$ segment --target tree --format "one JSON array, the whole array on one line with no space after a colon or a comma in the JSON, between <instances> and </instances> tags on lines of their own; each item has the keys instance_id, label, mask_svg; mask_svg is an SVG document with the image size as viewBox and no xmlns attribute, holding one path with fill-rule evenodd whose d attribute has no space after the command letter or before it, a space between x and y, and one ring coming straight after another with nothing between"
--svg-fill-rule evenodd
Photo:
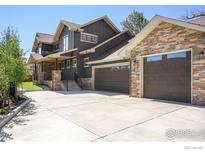
<instances>
[{"instance_id":1,"label":"tree","mask_svg":"<svg viewBox=\"0 0 205 154\"><path fill-rule=\"evenodd\" d=\"M181 19L187 21L185 20L189 20L200 16L205 16L205 8L201 9L200 9L189 11L187 10L185 14L181 16Z\"/></svg>"},{"instance_id":2,"label":"tree","mask_svg":"<svg viewBox=\"0 0 205 154\"><path fill-rule=\"evenodd\" d=\"M134 33L132 34L136 34L135 35L141 31L144 27L145 26L146 26L149 21L144 17L143 13L139 12L134 10L126 19L122 21L121 25L123 26L123 29L128 29Z\"/></svg>"},{"instance_id":3,"label":"tree","mask_svg":"<svg viewBox=\"0 0 205 154\"><path fill-rule=\"evenodd\" d=\"M1 33L0 38L0 103L2 99L2 103L1 106L4 106L4 103L8 100L13 98L15 96L10 95L10 88L13 87L17 87L17 83L18 84L25 80L27 74L26 63L24 56L23 50L20 46L20 42L19 37L16 31L12 30L14 29L10 27L8 27Z\"/></svg>"}]
</instances>

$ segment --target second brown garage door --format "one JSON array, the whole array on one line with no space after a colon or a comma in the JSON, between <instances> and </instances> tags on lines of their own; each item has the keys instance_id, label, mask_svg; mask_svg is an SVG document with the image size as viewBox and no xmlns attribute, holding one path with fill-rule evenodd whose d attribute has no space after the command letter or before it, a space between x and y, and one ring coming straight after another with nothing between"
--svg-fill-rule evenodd
<instances>
[{"instance_id":1,"label":"second brown garage door","mask_svg":"<svg viewBox=\"0 0 205 154\"><path fill-rule=\"evenodd\" d=\"M129 66L117 66L113 67L101 68L96 68L95 71L95 89L98 90L114 92L127 93L129 93L129 75L130 70Z\"/></svg>"},{"instance_id":2,"label":"second brown garage door","mask_svg":"<svg viewBox=\"0 0 205 154\"><path fill-rule=\"evenodd\" d=\"M182 52L178 53L163 55L148 57L144 59L144 97L160 99L179 101L186 102L190 102L191 100L191 52Z\"/></svg>"}]
</instances>

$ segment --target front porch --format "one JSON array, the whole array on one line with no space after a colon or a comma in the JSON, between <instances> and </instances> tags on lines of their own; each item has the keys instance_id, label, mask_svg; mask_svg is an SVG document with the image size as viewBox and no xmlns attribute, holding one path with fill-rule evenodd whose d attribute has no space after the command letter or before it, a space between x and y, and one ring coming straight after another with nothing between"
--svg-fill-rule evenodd
<instances>
[{"instance_id":1,"label":"front porch","mask_svg":"<svg viewBox=\"0 0 205 154\"><path fill-rule=\"evenodd\" d=\"M80 89L94 89L92 85L92 79L90 78L82 78L78 75L77 64L77 60L75 56L74 57L73 52L69 51L71 52L62 52L53 54L43 57L36 59L35 59L31 57L30 62L31 62L35 65L33 75L33 83L36 84L41 85L45 85L49 87L49 89L54 90L70 90L75 89L73 90Z\"/></svg>"},{"instance_id":2,"label":"front porch","mask_svg":"<svg viewBox=\"0 0 205 154\"><path fill-rule=\"evenodd\" d=\"M63 90L67 91L74 90L79 90L83 89L82 85L81 80L75 71L76 71L75 68L72 68L68 69L67 62L71 60L69 59L62 59L64 60L54 59L56 60L44 61L35 65L38 65L36 71L34 71L33 78L33 82L36 84L41 85L48 86L49 89L54 90Z\"/></svg>"}]
</instances>

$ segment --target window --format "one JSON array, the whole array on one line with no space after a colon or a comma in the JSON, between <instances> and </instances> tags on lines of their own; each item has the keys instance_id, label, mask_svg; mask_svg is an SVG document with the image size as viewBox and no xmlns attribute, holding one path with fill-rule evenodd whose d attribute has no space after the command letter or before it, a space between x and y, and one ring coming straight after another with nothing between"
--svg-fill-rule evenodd
<instances>
[{"instance_id":1,"label":"window","mask_svg":"<svg viewBox=\"0 0 205 154\"><path fill-rule=\"evenodd\" d=\"M130 70L130 66L121 66L121 70Z\"/></svg>"},{"instance_id":2,"label":"window","mask_svg":"<svg viewBox=\"0 0 205 154\"><path fill-rule=\"evenodd\" d=\"M40 46L38 49L38 54L42 55L40 54L42 54L42 50Z\"/></svg>"},{"instance_id":3,"label":"window","mask_svg":"<svg viewBox=\"0 0 205 154\"><path fill-rule=\"evenodd\" d=\"M65 62L61 62L60 65L60 69L65 69Z\"/></svg>"},{"instance_id":4,"label":"window","mask_svg":"<svg viewBox=\"0 0 205 154\"><path fill-rule=\"evenodd\" d=\"M54 50L57 51L59 50L59 44L55 44L57 45L54 45Z\"/></svg>"},{"instance_id":5,"label":"window","mask_svg":"<svg viewBox=\"0 0 205 154\"><path fill-rule=\"evenodd\" d=\"M66 63L66 68L69 69L70 67L70 60L67 60Z\"/></svg>"},{"instance_id":6,"label":"window","mask_svg":"<svg viewBox=\"0 0 205 154\"><path fill-rule=\"evenodd\" d=\"M98 36L96 35L91 34L87 33L83 33L82 31L80 40L83 42L87 42L96 44L98 40Z\"/></svg>"},{"instance_id":7,"label":"window","mask_svg":"<svg viewBox=\"0 0 205 154\"><path fill-rule=\"evenodd\" d=\"M69 39L69 36L67 35L66 34L63 38L63 51L65 51L69 49L69 44L68 46L69 41L68 43Z\"/></svg>"},{"instance_id":8,"label":"window","mask_svg":"<svg viewBox=\"0 0 205 154\"><path fill-rule=\"evenodd\" d=\"M86 63L89 62L89 57L85 57L87 58L84 58L84 67L89 67L89 64Z\"/></svg>"},{"instance_id":9,"label":"window","mask_svg":"<svg viewBox=\"0 0 205 154\"><path fill-rule=\"evenodd\" d=\"M73 59L72 62L72 67L76 67L77 65L77 59Z\"/></svg>"},{"instance_id":10,"label":"window","mask_svg":"<svg viewBox=\"0 0 205 154\"><path fill-rule=\"evenodd\" d=\"M187 56L186 52L179 52L181 53L177 53L169 54L167 55L167 59L181 58L186 58Z\"/></svg>"},{"instance_id":11,"label":"window","mask_svg":"<svg viewBox=\"0 0 205 154\"><path fill-rule=\"evenodd\" d=\"M114 66L110 68L112 69L110 70L115 71L125 71L130 70L130 66Z\"/></svg>"},{"instance_id":12,"label":"window","mask_svg":"<svg viewBox=\"0 0 205 154\"><path fill-rule=\"evenodd\" d=\"M147 57L147 62L151 62L160 61L162 60L162 55L158 56L155 56Z\"/></svg>"}]
</instances>

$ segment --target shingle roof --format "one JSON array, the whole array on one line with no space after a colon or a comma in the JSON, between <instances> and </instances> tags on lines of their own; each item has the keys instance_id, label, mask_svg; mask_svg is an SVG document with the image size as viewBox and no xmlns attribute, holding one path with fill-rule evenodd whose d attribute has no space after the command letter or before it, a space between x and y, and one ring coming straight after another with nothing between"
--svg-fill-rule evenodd
<instances>
[{"instance_id":1,"label":"shingle roof","mask_svg":"<svg viewBox=\"0 0 205 154\"><path fill-rule=\"evenodd\" d=\"M42 33L38 32L36 35L36 39L40 42L50 43L48 44L50 44L54 42L54 36L50 34Z\"/></svg>"},{"instance_id":2,"label":"shingle roof","mask_svg":"<svg viewBox=\"0 0 205 154\"><path fill-rule=\"evenodd\" d=\"M117 50L111 54L102 59L88 62L86 63L90 64L96 64L110 62L123 60L127 60L131 57L130 56L128 49L127 51L128 43L124 45L120 45L122 46L120 48L116 46Z\"/></svg>"},{"instance_id":3,"label":"shingle roof","mask_svg":"<svg viewBox=\"0 0 205 154\"><path fill-rule=\"evenodd\" d=\"M70 27L70 29L74 30L74 31L79 29L80 27L80 25L75 23L63 20L61 20L61 24L62 23L68 27Z\"/></svg>"},{"instance_id":4,"label":"shingle roof","mask_svg":"<svg viewBox=\"0 0 205 154\"><path fill-rule=\"evenodd\" d=\"M34 52L33 51L30 55L28 62L28 64L31 64L37 60L41 59L42 57L43 59L43 56Z\"/></svg>"},{"instance_id":5,"label":"shingle roof","mask_svg":"<svg viewBox=\"0 0 205 154\"><path fill-rule=\"evenodd\" d=\"M199 17L189 20L190 23L199 25L204 26L205 26L205 16L199 16Z\"/></svg>"},{"instance_id":6,"label":"shingle roof","mask_svg":"<svg viewBox=\"0 0 205 154\"><path fill-rule=\"evenodd\" d=\"M104 15L106 16L103 16L99 18L97 18L86 23L81 25L82 28L86 26L96 22L100 20L104 20L107 24L111 26L114 31L118 33L119 32L121 31L115 26L115 24L107 17L109 16Z\"/></svg>"}]
</instances>

